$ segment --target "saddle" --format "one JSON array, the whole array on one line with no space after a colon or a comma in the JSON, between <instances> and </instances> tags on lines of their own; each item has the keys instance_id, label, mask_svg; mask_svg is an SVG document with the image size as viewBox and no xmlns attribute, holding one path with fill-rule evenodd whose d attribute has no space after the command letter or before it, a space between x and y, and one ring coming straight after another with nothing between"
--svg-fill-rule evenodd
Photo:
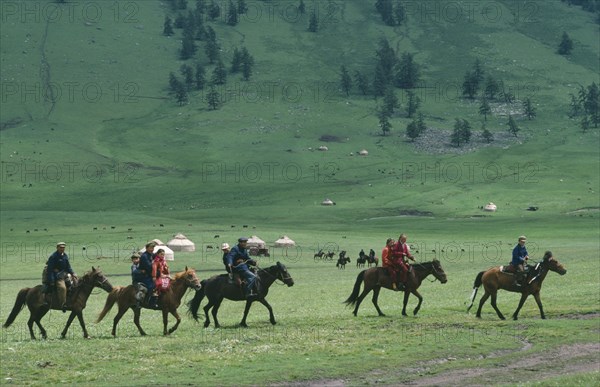
<instances>
[{"instance_id":1,"label":"saddle","mask_svg":"<svg viewBox=\"0 0 600 387\"><path fill-rule=\"evenodd\" d=\"M516 271L516 267L511 264L506 265L500 266L500 272L508 274L515 275ZM531 270L531 266L526 264L525 266L524 264L524 272L527 276Z\"/></svg>"}]
</instances>

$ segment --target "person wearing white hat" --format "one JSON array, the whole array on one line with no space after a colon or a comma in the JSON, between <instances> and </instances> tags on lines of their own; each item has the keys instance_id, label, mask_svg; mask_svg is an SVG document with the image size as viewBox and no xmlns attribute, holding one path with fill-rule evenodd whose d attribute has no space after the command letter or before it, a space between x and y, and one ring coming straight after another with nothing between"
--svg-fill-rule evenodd
<instances>
[{"instance_id":1,"label":"person wearing white hat","mask_svg":"<svg viewBox=\"0 0 600 387\"><path fill-rule=\"evenodd\" d=\"M233 278L233 274L230 265L228 265L227 260L227 255L229 254L230 250L230 245L227 243L222 243L221 247L221 251L223 252L222 260L226 270L229 276L229 281L232 282Z\"/></svg>"},{"instance_id":2,"label":"person wearing white hat","mask_svg":"<svg viewBox=\"0 0 600 387\"><path fill-rule=\"evenodd\" d=\"M56 289L56 297L57 305L61 305L63 313L67 311L67 287L65 281L65 279L69 273L75 282L77 278L70 264L68 256L65 252L66 244L65 242L58 242L56 246L57 250L48 258L47 265L47 285L46 292L49 293Z\"/></svg>"}]
</instances>

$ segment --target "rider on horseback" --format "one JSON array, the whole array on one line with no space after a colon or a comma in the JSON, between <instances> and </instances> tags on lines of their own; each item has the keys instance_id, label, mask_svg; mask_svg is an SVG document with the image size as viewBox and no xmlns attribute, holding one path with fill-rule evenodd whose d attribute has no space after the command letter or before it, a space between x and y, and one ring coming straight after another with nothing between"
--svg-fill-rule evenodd
<instances>
[{"instance_id":1,"label":"rider on horseback","mask_svg":"<svg viewBox=\"0 0 600 387\"><path fill-rule=\"evenodd\" d=\"M521 287L523 285L523 281L525 277L525 265L528 258L528 254L527 250L525 246L526 240L526 236L520 236L518 239L518 243L513 250L512 255L512 259L511 264L515 270L515 286Z\"/></svg>"},{"instance_id":2,"label":"rider on horseback","mask_svg":"<svg viewBox=\"0 0 600 387\"><path fill-rule=\"evenodd\" d=\"M47 264L47 283L44 291L47 295L47 299L46 303L50 305L49 298L49 294L56 289L56 297L58 304L62 306L63 313L66 312L67 306L67 287L68 273L72 276L74 284L78 278L71 267L68 256L65 252L66 243L60 241L57 245L57 251L52 254L48 259Z\"/></svg>"},{"instance_id":3,"label":"rider on horseback","mask_svg":"<svg viewBox=\"0 0 600 387\"><path fill-rule=\"evenodd\" d=\"M238 244L232 248L226 257L227 266L230 268L233 273L237 273L245 279L246 283L245 294L248 299L257 296L254 292L254 286L256 279L256 275L249 269L248 265L256 266L257 262L250 258L246 247L247 245L248 238L244 237L238 238Z\"/></svg>"},{"instance_id":4,"label":"rider on horseback","mask_svg":"<svg viewBox=\"0 0 600 387\"><path fill-rule=\"evenodd\" d=\"M154 280L152 276L152 265L154 257L153 251L156 246L156 242L150 242L145 245L145 252L141 255L138 269L143 275L141 283L142 282L146 288L148 293L151 294L155 288L155 284ZM149 301L149 306L152 308L158 308L158 297L152 296Z\"/></svg>"},{"instance_id":5,"label":"rider on horseback","mask_svg":"<svg viewBox=\"0 0 600 387\"><path fill-rule=\"evenodd\" d=\"M382 251L382 267L387 269L392 281L392 286L394 291L398 291L397 282L397 274L395 266L392 257L391 251L394 245L394 241L391 237L386 240L386 245Z\"/></svg>"},{"instance_id":6,"label":"rider on horseback","mask_svg":"<svg viewBox=\"0 0 600 387\"><path fill-rule=\"evenodd\" d=\"M407 279L407 275L410 269L406 261L406 257L414 262L414 258L410 252L410 248L406 243L407 237L403 232L399 237L398 241L392 248L392 260L397 268L400 275L398 286L398 290L403 290L405 286Z\"/></svg>"},{"instance_id":7,"label":"rider on horseback","mask_svg":"<svg viewBox=\"0 0 600 387\"><path fill-rule=\"evenodd\" d=\"M134 252L131 257L132 263L131 269L132 283L136 290L136 296L135 296L137 303L136 307L140 309L141 304L147 293L147 290L144 284L144 273L139 269L140 261L140 255L138 252Z\"/></svg>"}]
</instances>

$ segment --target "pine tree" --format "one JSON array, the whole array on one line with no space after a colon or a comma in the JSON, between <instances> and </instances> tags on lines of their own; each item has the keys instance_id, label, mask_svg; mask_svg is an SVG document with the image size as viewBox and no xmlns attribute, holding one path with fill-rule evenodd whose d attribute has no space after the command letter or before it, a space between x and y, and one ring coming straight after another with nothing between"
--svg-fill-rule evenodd
<instances>
[{"instance_id":1,"label":"pine tree","mask_svg":"<svg viewBox=\"0 0 600 387\"><path fill-rule=\"evenodd\" d=\"M213 71L211 82L214 85L221 85L226 83L227 73L226 69L222 61L219 59L216 66Z\"/></svg>"},{"instance_id":2,"label":"pine tree","mask_svg":"<svg viewBox=\"0 0 600 387\"><path fill-rule=\"evenodd\" d=\"M426 125L424 121L424 114L419 112L417 120L417 124L419 131L420 134L424 132L426 129Z\"/></svg>"},{"instance_id":3,"label":"pine tree","mask_svg":"<svg viewBox=\"0 0 600 387\"><path fill-rule=\"evenodd\" d=\"M482 137L488 144L492 142L493 140L493 135L485 126L485 122L482 126L482 133L481 135Z\"/></svg>"},{"instance_id":4,"label":"pine tree","mask_svg":"<svg viewBox=\"0 0 600 387\"><path fill-rule=\"evenodd\" d=\"M407 111L407 116L408 118L412 118L414 114L415 113L416 113L420 105L420 99L412 90L408 90L410 91L407 91L408 102Z\"/></svg>"},{"instance_id":5,"label":"pine tree","mask_svg":"<svg viewBox=\"0 0 600 387\"><path fill-rule=\"evenodd\" d=\"M570 55L571 52L573 48L573 42L572 40L566 32L563 32L562 36L561 41L558 48L558 54L563 55Z\"/></svg>"},{"instance_id":6,"label":"pine tree","mask_svg":"<svg viewBox=\"0 0 600 387\"><path fill-rule=\"evenodd\" d=\"M178 85L180 82L176 76L173 72L170 72L169 77L169 87L168 89L170 94L175 94L178 87Z\"/></svg>"},{"instance_id":7,"label":"pine tree","mask_svg":"<svg viewBox=\"0 0 600 387\"><path fill-rule=\"evenodd\" d=\"M516 137L518 137L517 135L520 130L511 114L510 116L509 114L508 127L508 132Z\"/></svg>"},{"instance_id":8,"label":"pine tree","mask_svg":"<svg viewBox=\"0 0 600 387\"><path fill-rule=\"evenodd\" d=\"M238 16L238 11L232 0L229 0L227 15L226 20L226 24L233 26L237 25L239 21Z\"/></svg>"},{"instance_id":9,"label":"pine tree","mask_svg":"<svg viewBox=\"0 0 600 387\"><path fill-rule=\"evenodd\" d=\"M474 71L467 70L465 74L462 86L462 92L463 96L467 96L470 99L474 99L478 89L478 85L477 76Z\"/></svg>"},{"instance_id":10,"label":"pine tree","mask_svg":"<svg viewBox=\"0 0 600 387\"><path fill-rule=\"evenodd\" d=\"M232 73L236 73L240 71L241 70L242 58L241 52L239 51L237 47L235 47L233 53L230 72Z\"/></svg>"},{"instance_id":11,"label":"pine tree","mask_svg":"<svg viewBox=\"0 0 600 387\"><path fill-rule=\"evenodd\" d=\"M213 21L220 17L221 13L221 9L219 5L213 0L211 0L211 3L207 6L208 16L212 22Z\"/></svg>"},{"instance_id":12,"label":"pine tree","mask_svg":"<svg viewBox=\"0 0 600 387\"><path fill-rule=\"evenodd\" d=\"M248 81L250 78L252 74L252 70L254 66L254 59L250 54L247 49L248 48L243 47L241 51L241 56L242 60L241 62L242 72L242 76L243 80Z\"/></svg>"},{"instance_id":13,"label":"pine tree","mask_svg":"<svg viewBox=\"0 0 600 387\"><path fill-rule=\"evenodd\" d=\"M187 91L188 91L192 90L193 86L194 86L195 82L194 72L192 67L186 64L183 64L180 69L180 71L183 77L183 82L185 86Z\"/></svg>"},{"instance_id":14,"label":"pine tree","mask_svg":"<svg viewBox=\"0 0 600 387\"><path fill-rule=\"evenodd\" d=\"M590 123L594 124L594 128L598 128L598 124L600 123L600 92L598 87L594 81L589 87L588 85L587 91L583 105L585 111L589 118Z\"/></svg>"},{"instance_id":15,"label":"pine tree","mask_svg":"<svg viewBox=\"0 0 600 387\"><path fill-rule=\"evenodd\" d=\"M485 93L482 99L479 108L479 113L480 115L484 115L484 121L487 121L487 115L492 113L491 112L491 108L486 96Z\"/></svg>"},{"instance_id":16,"label":"pine tree","mask_svg":"<svg viewBox=\"0 0 600 387\"><path fill-rule=\"evenodd\" d=\"M170 17L169 16L165 16L164 26L163 31L163 35L166 36L170 36L174 35L174 33L172 21Z\"/></svg>"},{"instance_id":17,"label":"pine tree","mask_svg":"<svg viewBox=\"0 0 600 387\"><path fill-rule=\"evenodd\" d=\"M485 89L484 93L487 98L492 101L496 99L496 95L498 94L499 90L499 86L497 81L490 75L488 75L486 79L485 85Z\"/></svg>"},{"instance_id":18,"label":"pine tree","mask_svg":"<svg viewBox=\"0 0 600 387\"><path fill-rule=\"evenodd\" d=\"M180 105L178 106L182 106L188 102L188 94L185 85L181 82L178 81L175 91L175 96L176 102Z\"/></svg>"},{"instance_id":19,"label":"pine tree","mask_svg":"<svg viewBox=\"0 0 600 387\"><path fill-rule=\"evenodd\" d=\"M340 71L340 85L347 97L348 95L349 97L352 86L352 80L347 69L346 69L345 65L342 65Z\"/></svg>"},{"instance_id":20,"label":"pine tree","mask_svg":"<svg viewBox=\"0 0 600 387\"><path fill-rule=\"evenodd\" d=\"M530 98L528 97L523 103L524 114L528 117L529 121L530 120L537 116L536 110L532 103Z\"/></svg>"},{"instance_id":21,"label":"pine tree","mask_svg":"<svg viewBox=\"0 0 600 387\"><path fill-rule=\"evenodd\" d=\"M384 108L380 108L377 113L379 121L379 125L382 131L383 136L386 136L391 130L392 125L389 121L389 115L386 109Z\"/></svg>"},{"instance_id":22,"label":"pine tree","mask_svg":"<svg viewBox=\"0 0 600 387\"><path fill-rule=\"evenodd\" d=\"M203 90L206 84L205 74L205 70L201 63L197 63L196 65L195 78L195 84L196 90Z\"/></svg>"},{"instance_id":23,"label":"pine tree","mask_svg":"<svg viewBox=\"0 0 600 387\"><path fill-rule=\"evenodd\" d=\"M389 84L388 79L385 74L385 71L380 63L376 68L374 76L373 85L373 92L376 97L383 96Z\"/></svg>"},{"instance_id":24,"label":"pine tree","mask_svg":"<svg viewBox=\"0 0 600 387\"><path fill-rule=\"evenodd\" d=\"M574 94L570 93L570 109L568 114L569 118L573 118L580 115L583 110L583 109L582 105L580 101Z\"/></svg>"},{"instance_id":25,"label":"pine tree","mask_svg":"<svg viewBox=\"0 0 600 387\"><path fill-rule=\"evenodd\" d=\"M463 142L468 143L470 142L472 135L471 126L469 122L465 119L463 119L461 123L461 134Z\"/></svg>"},{"instance_id":26,"label":"pine tree","mask_svg":"<svg viewBox=\"0 0 600 387\"><path fill-rule=\"evenodd\" d=\"M247 13L248 9L248 7L245 1L246 0L237 0L237 10L238 14L242 15Z\"/></svg>"},{"instance_id":27,"label":"pine tree","mask_svg":"<svg viewBox=\"0 0 600 387\"><path fill-rule=\"evenodd\" d=\"M452 135L451 133L451 138L450 140L452 145L457 146L455 147L460 147L460 146L462 142L461 127L461 123L460 119L456 118L455 124L454 127Z\"/></svg>"},{"instance_id":28,"label":"pine tree","mask_svg":"<svg viewBox=\"0 0 600 387\"><path fill-rule=\"evenodd\" d=\"M304 1L302 0L300 0L298 7L298 11L300 15L304 15L306 11L306 7Z\"/></svg>"},{"instance_id":29,"label":"pine tree","mask_svg":"<svg viewBox=\"0 0 600 387\"><path fill-rule=\"evenodd\" d=\"M393 11L394 13L394 17L395 25L399 26L403 24L405 22L406 18L406 11L403 5L400 0L397 0L395 7Z\"/></svg>"},{"instance_id":30,"label":"pine tree","mask_svg":"<svg viewBox=\"0 0 600 387\"><path fill-rule=\"evenodd\" d=\"M316 33L318 30L318 20L316 12L312 11L310 16L309 21L308 31L311 32Z\"/></svg>"},{"instance_id":31,"label":"pine tree","mask_svg":"<svg viewBox=\"0 0 600 387\"><path fill-rule=\"evenodd\" d=\"M421 132L419 129L417 122L413 120L407 125L406 129L406 133L407 137L411 139L413 141L420 136Z\"/></svg>"},{"instance_id":32,"label":"pine tree","mask_svg":"<svg viewBox=\"0 0 600 387\"><path fill-rule=\"evenodd\" d=\"M473 66L474 79L475 77L477 84L478 89L484 79L484 74L485 72L482 65L480 60L477 57Z\"/></svg>"},{"instance_id":33,"label":"pine tree","mask_svg":"<svg viewBox=\"0 0 600 387\"><path fill-rule=\"evenodd\" d=\"M180 57L182 60L186 60L192 58L196 52L196 48L193 37L186 35L185 34L182 40L182 47L180 53Z\"/></svg>"},{"instance_id":34,"label":"pine tree","mask_svg":"<svg viewBox=\"0 0 600 387\"><path fill-rule=\"evenodd\" d=\"M212 84L209 91L207 94L207 103L209 107L210 110L217 110L221 102L220 98L218 93L213 85Z\"/></svg>"},{"instance_id":35,"label":"pine tree","mask_svg":"<svg viewBox=\"0 0 600 387\"><path fill-rule=\"evenodd\" d=\"M367 95L369 91L369 84L367 76L362 74L359 70L355 71L355 81L358 88L363 95Z\"/></svg>"},{"instance_id":36,"label":"pine tree","mask_svg":"<svg viewBox=\"0 0 600 387\"><path fill-rule=\"evenodd\" d=\"M583 134L584 133L590 128L590 121L587 115L585 116L584 116L580 122L580 126L582 130Z\"/></svg>"},{"instance_id":37,"label":"pine tree","mask_svg":"<svg viewBox=\"0 0 600 387\"><path fill-rule=\"evenodd\" d=\"M206 29L206 37L207 39L205 47L205 52L209 60L209 63L212 64L219 58L219 51L220 47L216 39L216 34L214 30L210 25Z\"/></svg>"},{"instance_id":38,"label":"pine tree","mask_svg":"<svg viewBox=\"0 0 600 387\"><path fill-rule=\"evenodd\" d=\"M382 109L384 109L390 117L392 116L395 110L396 109L400 107L400 104L398 98L395 93L393 87L388 87L385 92L383 100L383 104Z\"/></svg>"},{"instance_id":39,"label":"pine tree","mask_svg":"<svg viewBox=\"0 0 600 387\"><path fill-rule=\"evenodd\" d=\"M419 79L419 74L420 70L417 64L414 60L413 54L404 51L398 63L398 69L396 77L396 85L403 89L411 89L417 86Z\"/></svg>"}]
</instances>

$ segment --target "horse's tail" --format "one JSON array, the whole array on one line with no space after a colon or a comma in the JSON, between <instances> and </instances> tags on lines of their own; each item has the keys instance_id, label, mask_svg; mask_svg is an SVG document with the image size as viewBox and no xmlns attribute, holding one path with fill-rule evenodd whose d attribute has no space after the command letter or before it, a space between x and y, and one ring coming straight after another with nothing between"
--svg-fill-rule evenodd
<instances>
[{"instance_id":1,"label":"horse's tail","mask_svg":"<svg viewBox=\"0 0 600 387\"><path fill-rule=\"evenodd\" d=\"M200 289L196 291L195 295L192 300L188 302L188 313L191 314L195 321L198 321L199 317L198 314L198 310L203 299L205 295L205 292L204 292L206 280L202 280L204 281L201 281L201 287Z\"/></svg>"},{"instance_id":2,"label":"horse's tail","mask_svg":"<svg viewBox=\"0 0 600 387\"><path fill-rule=\"evenodd\" d=\"M486 271L481 271L483 272L478 273L474 282L472 296L471 294L470 301L471 302L468 307L467 312L470 310L473 305L475 299L477 294L478 290L482 283L482 277L485 272Z\"/></svg>"},{"instance_id":3,"label":"horse's tail","mask_svg":"<svg viewBox=\"0 0 600 387\"><path fill-rule=\"evenodd\" d=\"M367 270L363 270L358 274L352 293L344 303L348 305L354 305L356 302L358 298L361 284L364 278L365 272Z\"/></svg>"},{"instance_id":4,"label":"horse's tail","mask_svg":"<svg viewBox=\"0 0 600 387\"><path fill-rule=\"evenodd\" d=\"M117 301L121 292L126 287L117 286L113 288L113 289L109 294L106 300L105 305L103 309L97 318L96 323L99 323L106 315Z\"/></svg>"},{"instance_id":5,"label":"horse's tail","mask_svg":"<svg viewBox=\"0 0 600 387\"><path fill-rule=\"evenodd\" d=\"M11 312L7 319L3 325L4 329L5 328L9 327L14 321L26 303L26 298L28 293L31 288L24 288L19 291L15 303Z\"/></svg>"}]
</instances>

